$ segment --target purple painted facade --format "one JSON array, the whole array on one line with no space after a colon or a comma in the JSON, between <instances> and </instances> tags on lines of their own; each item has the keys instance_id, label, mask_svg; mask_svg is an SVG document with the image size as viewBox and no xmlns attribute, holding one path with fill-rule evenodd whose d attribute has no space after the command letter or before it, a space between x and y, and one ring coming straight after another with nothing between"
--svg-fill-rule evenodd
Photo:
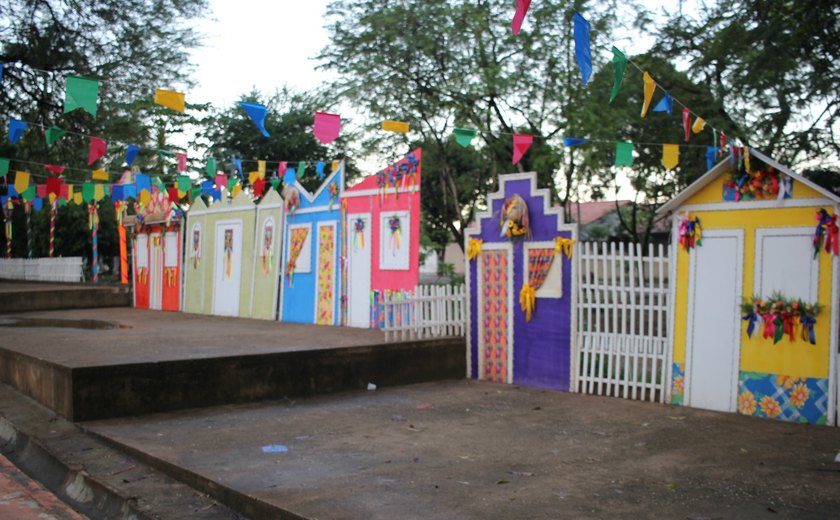
<instances>
[{"instance_id":1,"label":"purple painted facade","mask_svg":"<svg viewBox=\"0 0 840 520\"><path fill-rule=\"evenodd\" d=\"M553 242L556 237L577 238L577 226L564 224L561 209L555 208L556 213L545 213L550 201L548 190L536 190L536 173L500 175L500 191L488 197L490 211L479 216L476 221L467 231L467 238L480 238L484 244L511 243L513 248L512 263L513 286L507 302L512 311L512 343L507 347L513 351L513 384L569 391L571 380L571 363L574 286L573 262L563 254L555 255L553 262L562 262L563 294L561 298L537 298L535 309L531 320L527 322L519 303L519 294L524 282L527 260L524 254L524 245L531 242ZM501 234L499 220L501 209L506 199L513 194L519 194L528 204L532 238L511 240ZM470 329L470 377L479 378L479 359L478 350L481 331L479 302L480 276L477 259L469 263Z\"/></svg>"}]
</instances>

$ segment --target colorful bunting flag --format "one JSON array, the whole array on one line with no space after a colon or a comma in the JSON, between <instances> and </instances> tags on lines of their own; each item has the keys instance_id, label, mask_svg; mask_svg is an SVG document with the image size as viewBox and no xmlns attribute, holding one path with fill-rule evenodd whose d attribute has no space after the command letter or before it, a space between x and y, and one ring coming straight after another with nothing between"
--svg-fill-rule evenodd
<instances>
[{"instance_id":1,"label":"colorful bunting flag","mask_svg":"<svg viewBox=\"0 0 840 520\"><path fill-rule=\"evenodd\" d=\"M588 84L592 73L592 68L590 42L589 31L590 33L590 23L584 19L583 16L576 12L573 17L574 30L575 52L576 60L580 69L582 82L584 86Z\"/></svg>"},{"instance_id":2,"label":"colorful bunting flag","mask_svg":"<svg viewBox=\"0 0 840 520\"><path fill-rule=\"evenodd\" d=\"M477 133L475 129L459 128L454 128L453 131L456 141L461 147L465 148L469 147L472 141L476 136Z\"/></svg>"},{"instance_id":3,"label":"colorful bunting flag","mask_svg":"<svg viewBox=\"0 0 840 520\"><path fill-rule=\"evenodd\" d=\"M2 85L3 75L4 68L4 64L2 63L0 63L0 85Z\"/></svg>"},{"instance_id":4,"label":"colorful bunting flag","mask_svg":"<svg viewBox=\"0 0 840 520\"><path fill-rule=\"evenodd\" d=\"M708 146L706 152L707 166L707 170L711 170L714 166L717 153L717 147L713 146Z\"/></svg>"},{"instance_id":5,"label":"colorful bunting flag","mask_svg":"<svg viewBox=\"0 0 840 520\"><path fill-rule=\"evenodd\" d=\"M632 167L633 163L633 143L629 142L620 141L616 143L616 149L615 166L625 166Z\"/></svg>"},{"instance_id":6,"label":"colorful bunting flag","mask_svg":"<svg viewBox=\"0 0 840 520\"><path fill-rule=\"evenodd\" d=\"M97 109L98 85L97 80L70 75L66 79L66 83L64 113L70 112L76 109L81 108L95 117Z\"/></svg>"},{"instance_id":7,"label":"colorful bunting flag","mask_svg":"<svg viewBox=\"0 0 840 520\"><path fill-rule=\"evenodd\" d=\"M27 172L21 171L17 171L15 177L14 186L16 190L19 194L24 192L29 186L30 174Z\"/></svg>"},{"instance_id":8,"label":"colorful bunting flag","mask_svg":"<svg viewBox=\"0 0 840 520\"><path fill-rule=\"evenodd\" d=\"M36 196L42 198L48 197L47 196L47 188L46 184L37 184L36 187Z\"/></svg>"},{"instance_id":9,"label":"colorful bunting flag","mask_svg":"<svg viewBox=\"0 0 840 520\"><path fill-rule=\"evenodd\" d=\"M35 198L33 202L33 209L36 211L41 211L43 208L43 199L41 198Z\"/></svg>"},{"instance_id":10,"label":"colorful bunting flag","mask_svg":"<svg viewBox=\"0 0 840 520\"><path fill-rule=\"evenodd\" d=\"M139 146L133 145L128 145L126 153L125 163L127 166L131 166L136 158L138 154L139 150Z\"/></svg>"},{"instance_id":11,"label":"colorful bunting flag","mask_svg":"<svg viewBox=\"0 0 840 520\"><path fill-rule=\"evenodd\" d=\"M218 188L227 188L227 176L226 174L222 172L217 172L219 173L216 173L214 185Z\"/></svg>"},{"instance_id":12,"label":"colorful bunting flag","mask_svg":"<svg viewBox=\"0 0 840 520\"><path fill-rule=\"evenodd\" d=\"M109 180L109 176L108 172L104 169L103 168L99 168L99 169L93 171L92 174L92 179L95 180L107 181Z\"/></svg>"},{"instance_id":13,"label":"colorful bunting flag","mask_svg":"<svg viewBox=\"0 0 840 520\"><path fill-rule=\"evenodd\" d=\"M333 160L331 166L331 172L335 172L338 171L340 165L340 161L336 160Z\"/></svg>"},{"instance_id":14,"label":"colorful bunting flag","mask_svg":"<svg viewBox=\"0 0 840 520\"><path fill-rule=\"evenodd\" d=\"M693 125L692 126L692 132L696 134L702 132L705 127L705 121L702 117L697 117Z\"/></svg>"},{"instance_id":15,"label":"colorful bunting flag","mask_svg":"<svg viewBox=\"0 0 840 520\"><path fill-rule=\"evenodd\" d=\"M513 134L513 147L512 164L518 164L532 144L533 140L533 135L525 134Z\"/></svg>"},{"instance_id":16,"label":"colorful bunting flag","mask_svg":"<svg viewBox=\"0 0 840 520\"><path fill-rule=\"evenodd\" d=\"M409 132L410 126L408 122L394 121L390 120L382 121L382 129L386 131L401 133L405 133Z\"/></svg>"},{"instance_id":17,"label":"colorful bunting flag","mask_svg":"<svg viewBox=\"0 0 840 520\"><path fill-rule=\"evenodd\" d=\"M66 131L55 125L45 131L45 140L48 146L50 146L64 135Z\"/></svg>"},{"instance_id":18,"label":"colorful bunting flag","mask_svg":"<svg viewBox=\"0 0 840 520\"><path fill-rule=\"evenodd\" d=\"M316 173L318 177L319 180L323 180L325 176L324 169L326 164L322 161L318 161L316 164Z\"/></svg>"},{"instance_id":19,"label":"colorful bunting flag","mask_svg":"<svg viewBox=\"0 0 840 520\"><path fill-rule=\"evenodd\" d=\"M95 184L94 187L94 200L98 202L99 201L103 199L106 193L105 192L105 185L101 184Z\"/></svg>"},{"instance_id":20,"label":"colorful bunting flag","mask_svg":"<svg viewBox=\"0 0 840 520\"><path fill-rule=\"evenodd\" d=\"M111 187L111 198L113 202L117 202L125 200L125 186L116 184Z\"/></svg>"},{"instance_id":21,"label":"colorful bunting flag","mask_svg":"<svg viewBox=\"0 0 840 520\"><path fill-rule=\"evenodd\" d=\"M243 177L242 164L242 160L234 156L232 160L233 164L234 167L240 176L241 177Z\"/></svg>"},{"instance_id":22,"label":"colorful bunting flag","mask_svg":"<svg viewBox=\"0 0 840 520\"><path fill-rule=\"evenodd\" d=\"M627 57L619 50L614 46L612 47L613 55L613 59L612 59L614 75L614 81L610 97L610 102L612 102L618 95L622 82L627 63Z\"/></svg>"},{"instance_id":23,"label":"colorful bunting flag","mask_svg":"<svg viewBox=\"0 0 840 520\"><path fill-rule=\"evenodd\" d=\"M284 173L283 177L283 181L286 186L291 186L295 184L296 180L296 176L293 168L287 168Z\"/></svg>"},{"instance_id":24,"label":"colorful bunting flag","mask_svg":"<svg viewBox=\"0 0 840 520\"><path fill-rule=\"evenodd\" d=\"M146 191L151 192L151 182L148 174L137 173L134 177L135 184L137 192Z\"/></svg>"},{"instance_id":25,"label":"colorful bunting flag","mask_svg":"<svg viewBox=\"0 0 840 520\"><path fill-rule=\"evenodd\" d=\"M154 97L154 103L171 109L181 113L185 112L185 94L174 91L161 89L156 89Z\"/></svg>"},{"instance_id":26,"label":"colorful bunting flag","mask_svg":"<svg viewBox=\"0 0 840 520\"><path fill-rule=\"evenodd\" d=\"M250 172L249 173L249 183L253 186L256 182L256 181L260 179L260 173L257 171L252 171Z\"/></svg>"},{"instance_id":27,"label":"colorful bunting flag","mask_svg":"<svg viewBox=\"0 0 840 520\"><path fill-rule=\"evenodd\" d=\"M106 154L106 143L103 139L95 137L91 137L90 140L88 164L91 165L97 160L102 157Z\"/></svg>"},{"instance_id":28,"label":"colorful bunting flag","mask_svg":"<svg viewBox=\"0 0 840 520\"><path fill-rule=\"evenodd\" d=\"M179 175L177 178L177 187L179 191L185 193L190 191L191 183L190 178L185 175Z\"/></svg>"},{"instance_id":29,"label":"colorful bunting flag","mask_svg":"<svg viewBox=\"0 0 840 520\"><path fill-rule=\"evenodd\" d=\"M207 161L205 169L208 176L211 177L215 176L217 174L216 159L210 156Z\"/></svg>"},{"instance_id":30,"label":"colorful bunting flag","mask_svg":"<svg viewBox=\"0 0 840 520\"><path fill-rule=\"evenodd\" d=\"M656 83L646 70L643 74L644 86L644 101L641 113L641 117L645 118L656 88Z\"/></svg>"},{"instance_id":31,"label":"colorful bunting flag","mask_svg":"<svg viewBox=\"0 0 840 520\"><path fill-rule=\"evenodd\" d=\"M28 128L28 123L14 118L9 119L8 135L9 141L13 144L17 144L24 132Z\"/></svg>"},{"instance_id":32,"label":"colorful bunting flag","mask_svg":"<svg viewBox=\"0 0 840 520\"><path fill-rule=\"evenodd\" d=\"M720 155L723 155L727 144L727 138L726 134L722 131L721 130L720 137L720 147L719 151Z\"/></svg>"},{"instance_id":33,"label":"colorful bunting flag","mask_svg":"<svg viewBox=\"0 0 840 520\"><path fill-rule=\"evenodd\" d=\"M514 35L518 35L521 29L522 24L530 6L531 0L516 0L516 10L512 22L512 30Z\"/></svg>"},{"instance_id":34,"label":"colorful bunting flag","mask_svg":"<svg viewBox=\"0 0 840 520\"><path fill-rule=\"evenodd\" d=\"M305 172L306 162L302 161L298 163L297 174L297 178L300 179L304 176Z\"/></svg>"},{"instance_id":35,"label":"colorful bunting flag","mask_svg":"<svg viewBox=\"0 0 840 520\"><path fill-rule=\"evenodd\" d=\"M264 126L267 110L265 106L257 103L255 103L240 101L240 105L265 137L271 137Z\"/></svg>"},{"instance_id":36,"label":"colorful bunting flag","mask_svg":"<svg viewBox=\"0 0 840 520\"><path fill-rule=\"evenodd\" d=\"M278 164L277 172L277 176L281 178L284 178L284 174L286 173L287 169L287 162L285 161L280 161Z\"/></svg>"},{"instance_id":37,"label":"colorful bunting flag","mask_svg":"<svg viewBox=\"0 0 840 520\"><path fill-rule=\"evenodd\" d=\"M314 136L323 144L327 144L333 141L339 136L341 119L340 115L336 114L321 112L315 112L313 130Z\"/></svg>"},{"instance_id":38,"label":"colorful bunting flag","mask_svg":"<svg viewBox=\"0 0 840 520\"><path fill-rule=\"evenodd\" d=\"M588 142L588 139L583 138L565 137L564 136L563 141L564 146L569 147L577 146Z\"/></svg>"},{"instance_id":39,"label":"colorful bunting flag","mask_svg":"<svg viewBox=\"0 0 840 520\"><path fill-rule=\"evenodd\" d=\"M682 118L684 133L684 138L685 142L689 142L690 138L691 119L691 115L689 107L684 107L682 111Z\"/></svg>"},{"instance_id":40,"label":"colorful bunting flag","mask_svg":"<svg viewBox=\"0 0 840 520\"><path fill-rule=\"evenodd\" d=\"M94 199L94 184L90 182L85 182L82 186L82 191L81 195L84 202L91 203Z\"/></svg>"},{"instance_id":41,"label":"colorful bunting flag","mask_svg":"<svg viewBox=\"0 0 840 520\"><path fill-rule=\"evenodd\" d=\"M63 172L65 168L64 166L48 164L43 165L51 174L56 175L61 175Z\"/></svg>"},{"instance_id":42,"label":"colorful bunting flag","mask_svg":"<svg viewBox=\"0 0 840 520\"><path fill-rule=\"evenodd\" d=\"M187 153L176 153L177 161L177 170L180 172L187 172Z\"/></svg>"},{"instance_id":43,"label":"colorful bunting flag","mask_svg":"<svg viewBox=\"0 0 840 520\"><path fill-rule=\"evenodd\" d=\"M659 102L653 109L654 112L666 112L670 115L672 115L673 105L673 98L670 94L666 92L663 97Z\"/></svg>"},{"instance_id":44,"label":"colorful bunting flag","mask_svg":"<svg viewBox=\"0 0 840 520\"><path fill-rule=\"evenodd\" d=\"M35 185L30 185L24 192L20 194L24 202L29 202L37 197L37 190Z\"/></svg>"},{"instance_id":45,"label":"colorful bunting flag","mask_svg":"<svg viewBox=\"0 0 840 520\"><path fill-rule=\"evenodd\" d=\"M266 161L264 160L258 160L257 162L258 166L258 170L257 171L259 180L260 179L264 179L266 175Z\"/></svg>"},{"instance_id":46,"label":"colorful bunting flag","mask_svg":"<svg viewBox=\"0 0 840 520\"><path fill-rule=\"evenodd\" d=\"M260 197L264 194L265 190L265 179L258 179L253 185L253 192L255 197Z\"/></svg>"},{"instance_id":47,"label":"colorful bunting flag","mask_svg":"<svg viewBox=\"0 0 840 520\"><path fill-rule=\"evenodd\" d=\"M5 158L0 158L0 178L4 178L8 173L10 164L10 160Z\"/></svg>"},{"instance_id":48,"label":"colorful bunting flag","mask_svg":"<svg viewBox=\"0 0 840 520\"><path fill-rule=\"evenodd\" d=\"M673 144L663 144L662 155L662 164L667 170L671 170L677 166L679 162L679 145Z\"/></svg>"}]
</instances>

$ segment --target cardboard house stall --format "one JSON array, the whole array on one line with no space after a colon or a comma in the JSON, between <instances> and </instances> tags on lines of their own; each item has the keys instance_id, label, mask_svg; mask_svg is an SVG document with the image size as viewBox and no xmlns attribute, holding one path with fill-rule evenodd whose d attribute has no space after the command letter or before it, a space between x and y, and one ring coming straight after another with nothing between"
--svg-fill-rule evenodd
<instances>
[{"instance_id":1,"label":"cardboard house stall","mask_svg":"<svg viewBox=\"0 0 840 520\"><path fill-rule=\"evenodd\" d=\"M283 287L280 292L280 321L337 325L341 323L340 314L341 240L342 236L341 199L344 188L344 161L326 178L315 193L310 193L295 179L287 175L287 182L283 194L286 205L286 223L283 234Z\"/></svg>"},{"instance_id":2,"label":"cardboard house stall","mask_svg":"<svg viewBox=\"0 0 840 520\"><path fill-rule=\"evenodd\" d=\"M253 203L245 192L240 192L231 202L219 201L207 208L202 199L197 200L187 214L187 240L184 312L227 316L249 317L251 313L251 295L255 249L254 243L256 212Z\"/></svg>"},{"instance_id":3,"label":"cardboard house stall","mask_svg":"<svg viewBox=\"0 0 840 520\"><path fill-rule=\"evenodd\" d=\"M280 266L281 237L284 221L284 202L276 190L271 189L265 194L256 208L256 236L254 242L255 249L253 259L251 282L251 302L250 317L260 319L276 319L279 299L281 264Z\"/></svg>"},{"instance_id":4,"label":"cardboard house stall","mask_svg":"<svg viewBox=\"0 0 840 520\"><path fill-rule=\"evenodd\" d=\"M572 344L575 319L576 280L573 251L577 233L577 225L564 223L562 208L551 206L549 190L536 188L536 172L499 176L499 191L488 196L488 210L478 215L465 234L468 263L466 277L469 302L468 353L468 376L477 379L569 391L573 367Z\"/></svg>"},{"instance_id":5,"label":"cardboard house stall","mask_svg":"<svg viewBox=\"0 0 840 520\"><path fill-rule=\"evenodd\" d=\"M661 208L659 213L672 213L672 306L673 362L670 385L670 402L700 408L815 424L833 424L836 420L837 393L838 277L837 215L840 210L840 198L757 151L737 148L738 156L729 156Z\"/></svg>"},{"instance_id":6,"label":"cardboard house stall","mask_svg":"<svg viewBox=\"0 0 840 520\"><path fill-rule=\"evenodd\" d=\"M133 302L136 308L172 311L181 311L181 293L182 255L182 214L175 208L171 207L165 193L156 193L151 202L144 207L139 214L125 217L123 225L132 231Z\"/></svg>"},{"instance_id":7,"label":"cardboard house stall","mask_svg":"<svg viewBox=\"0 0 840 520\"><path fill-rule=\"evenodd\" d=\"M379 326L377 302L387 293L401 291L414 291L419 283L421 149L416 149L399 161L345 191L343 196L346 222L347 292L347 326L367 328Z\"/></svg>"}]
</instances>

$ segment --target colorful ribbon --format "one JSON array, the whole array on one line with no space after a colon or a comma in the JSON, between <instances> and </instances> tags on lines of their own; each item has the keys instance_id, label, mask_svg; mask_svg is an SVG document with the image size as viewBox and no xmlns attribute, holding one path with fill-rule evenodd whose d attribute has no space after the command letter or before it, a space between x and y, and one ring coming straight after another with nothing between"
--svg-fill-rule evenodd
<instances>
[{"instance_id":1,"label":"colorful ribbon","mask_svg":"<svg viewBox=\"0 0 840 520\"><path fill-rule=\"evenodd\" d=\"M555 237L555 254L564 253L568 259L571 259L573 254L573 247L576 239L561 237Z\"/></svg>"},{"instance_id":2,"label":"colorful ribbon","mask_svg":"<svg viewBox=\"0 0 840 520\"><path fill-rule=\"evenodd\" d=\"M773 338L775 335L775 326L776 314L769 313L762 316L764 324L763 337L764 339Z\"/></svg>"},{"instance_id":3,"label":"colorful ribbon","mask_svg":"<svg viewBox=\"0 0 840 520\"><path fill-rule=\"evenodd\" d=\"M748 321L747 332L748 338L751 338L754 332L759 321L760 317L757 313L753 313L742 316L742 320Z\"/></svg>"},{"instance_id":4,"label":"colorful ribbon","mask_svg":"<svg viewBox=\"0 0 840 520\"><path fill-rule=\"evenodd\" d=\"M525 314L526 318L526 322L530 321L535 306L536 298L536 291L530 284L523 284L519 299L521 308Z\"/></svg>"},{"instance_id":5,"label":"colorful ribbon","mask_svg":"<svg viewBox=\"0 0 840 520\"><path fill-rule=\"evenodd\" d=\"M804 341L809 341L812 345L816 345L815 331L814 328L816 324L816 318L807 316L800 316L800 324L802 325L801 336Z\"/></svg>"},{"instance_id":6,"label":"colorful ribbon","mask_svg":"<svg viewBox=\"0 0 840 520\"><path fill-rule=\"evenodd\" d=\"M483 240L475 238L470 238L468 243L467 252L467 257L469 261L473 260L481 253L481 249L483 244Z\"/></svg>"}]
</instances>

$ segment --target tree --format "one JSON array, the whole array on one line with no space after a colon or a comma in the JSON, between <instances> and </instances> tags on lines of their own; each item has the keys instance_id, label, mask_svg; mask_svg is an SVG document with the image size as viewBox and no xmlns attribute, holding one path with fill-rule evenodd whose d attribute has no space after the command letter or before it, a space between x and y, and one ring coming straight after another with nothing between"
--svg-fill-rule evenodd
<instances>
[{"instance_id":1,"label":"tree","mask_svg":"<svg viewBox=\"0 0 840 520\"><path fill-rule=\"evenodd\" d=\"M446 0L410 1L338 0L329 5L331 43L321 53L322 66L339 73L332 87L358 106L369 120L396 119L411 122L415 142L424 145L424 191L435 185L437 196L426 205L428 232L443 247L451 235L463 248L463 233L498 174L515 169L537 171L540 185L551 188L556 201L559 197L553 180L564 155L558 144L567 123L567 114L579 96L579 73L573 58L572 17L574 10L585 12L593 26L593 39L608 32L615 21L611 13L615 2L598 3L582 1L539 2L532 5L520 36L511 34L512 2L497 0ZM478 138L470 151L478 158L468 166L452 144L451 132L455 126L477 129ZM511 166L512 133L529 133L537 136L534 147L516 167ZM380 150L404 149L410 142L406 137L379 136L366 143ZM568 189L562 200L570 198Z\"/></svg>"},{"instance_id":2,"label":"tree","mask_svg":"<svg viewBox=\"0 0 840 520\"><path fill-rule=\"evenodd\" d=\"M840 157L840 98L837 94L840 89L840 14L835 0L800 2L793 0L736 0L702 8L697 18L680 13L662 27L654 52L667 58L688 60L688 75L697 82L708 85L716 97L724 102L717 107L717 113L732 120L731 133L784 163L795 165L807 162L824 165L837 162Z\"/></svg>"}]
</instances>

